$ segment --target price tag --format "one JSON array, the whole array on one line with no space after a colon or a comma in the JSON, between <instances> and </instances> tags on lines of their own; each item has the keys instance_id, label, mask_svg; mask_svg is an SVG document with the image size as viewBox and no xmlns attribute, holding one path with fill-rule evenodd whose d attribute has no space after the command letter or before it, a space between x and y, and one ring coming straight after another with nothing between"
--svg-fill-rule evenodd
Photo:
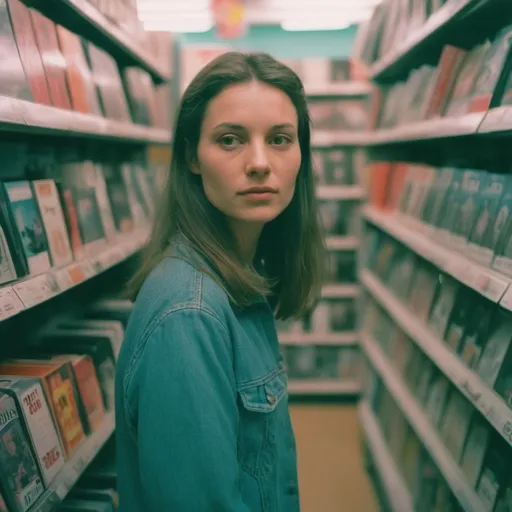
<instances>
[{"instance_id":1,"label":"price tag","mask_svg":"<svg viewBox=\"0 0 512 512\"><path fill-rule=\"evenodd\" d=\"M96 275L96 271L94 267L89 259L85 259L80 262L80 266L84 274L86 279L88 279Z\"/></svg>"},{"instance_id":2,"label":"price tag","mask_svg":"<svg viewBox=\"0 0 512 512\"><path fill-rule=\"evenodd\" d=\"M84 281L88 277L84 268L83 262L78 263L70 265L68 268L68 274L69 278L73 285L79 284Z\"/></svg>"},{"instance_id":3,"label":"price tag","mask_svg":"<svg viewBox=\"0 0 512 512\"><path fill-rule=\"evenodd\" d=\"M26 308L29 308L41 303L60 292L58 285L52 274L46 273L16 284L13 287Z\"/></svg>"},{"instance_id":4,"label":"price tag","mask_svg":"<svg viewBox=\"0 0 512 512\"><path fill-rule=\"evenodd\" d=\"M23 304L18 296L12 286L0 288L0 320L4 320L8 318L17 314L25 309Z\"/></svg>"},{"instance_id":5,"label":"price tag","mask_svg":"<svg viewBox=\"0 0 512 512\"><path fill-rule=\"evenodd\" d=\"M478 277L476 281L476 289L486 297L490 300L496 303L500 300L507 289L509 283L507 281L496 278L493 276L487 276L483 275Z\"/></svg>"}]
</instances>

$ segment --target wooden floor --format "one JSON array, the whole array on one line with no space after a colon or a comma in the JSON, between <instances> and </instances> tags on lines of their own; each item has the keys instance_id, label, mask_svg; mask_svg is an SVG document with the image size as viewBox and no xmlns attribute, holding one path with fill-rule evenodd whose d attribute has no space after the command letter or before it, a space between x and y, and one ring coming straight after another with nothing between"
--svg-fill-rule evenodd
<instances>
[{"instance_id":1,"label":"wooden floor","mask_svg":"<svg viewBox=\"0 0 512 512\"><path fill-rule=\"evenodd\" d=\"M372 486L364 468L356 407L352 405L328 405L292 404L290 408L297 442L299 473L299 481L301 496L301 512L379 512Z\"/></svg>"}]
</instances>

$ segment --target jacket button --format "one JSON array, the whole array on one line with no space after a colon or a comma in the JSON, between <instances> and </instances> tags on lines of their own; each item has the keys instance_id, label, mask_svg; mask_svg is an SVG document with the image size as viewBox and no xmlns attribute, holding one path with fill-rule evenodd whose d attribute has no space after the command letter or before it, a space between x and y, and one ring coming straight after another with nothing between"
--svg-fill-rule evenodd
<instances>
[{"instance_id":1,"label":"jacket button","mask_svg":"<svg viewBox=\"0 0 512 512\"><path fill-rule=\"evenodd\" d=\"M267 400L270 405L274 405L276 402L276 396L271 393L267 393L266 398L267 396Z\"/></svg>"}]
</instances>

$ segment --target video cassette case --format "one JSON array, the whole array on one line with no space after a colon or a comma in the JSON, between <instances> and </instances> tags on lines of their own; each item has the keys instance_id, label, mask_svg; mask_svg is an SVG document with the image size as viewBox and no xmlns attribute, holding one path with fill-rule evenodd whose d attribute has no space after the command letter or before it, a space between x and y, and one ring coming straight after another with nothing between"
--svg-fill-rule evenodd
<instances>
[{"instance_id":1,"label":"video cassette case","mask_svg":"<svg viewBox=\"0 0 512 512\"><path fill-rule=\"evenodd\" d=\"M65 463L65 457L60 438L58 434L48 402L39 379L30 377L10 376L0 376L0 392L7 394L15 399L21 412L33 446L38 464L46 486L50 484Z\"/></svg>"},{"instance_id":2,"label":"video cassette case","mask_svg":"<svg viewBox=\"0 0 512 512\"><path fill-rule=\"evenodd\" d=\"M0 481L6 493L5 497L11 512L27 512L44 491L44 486L28 439L25 433L23 424L19 416L15 401L12 397L6 394L0 393Z\"/></svg>"}]
</instances>

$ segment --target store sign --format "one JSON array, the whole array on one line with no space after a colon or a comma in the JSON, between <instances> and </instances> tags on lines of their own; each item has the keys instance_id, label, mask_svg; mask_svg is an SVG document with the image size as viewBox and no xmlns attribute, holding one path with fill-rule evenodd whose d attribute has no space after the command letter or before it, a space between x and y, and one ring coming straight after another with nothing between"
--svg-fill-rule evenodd
<instances>
[{"instance_id":1,"label":"store sign","mask_svg":"<svg viewBox=\"0 0 512 512\"><path fill-rule=\"evenodd\" d=\"M244 1L242 0L211 0L211 5L213 17L215 23L217 35L221 38L226 39L238 38L244 35L246 30L246 15Z\"/></svg>"}]
</instances>

